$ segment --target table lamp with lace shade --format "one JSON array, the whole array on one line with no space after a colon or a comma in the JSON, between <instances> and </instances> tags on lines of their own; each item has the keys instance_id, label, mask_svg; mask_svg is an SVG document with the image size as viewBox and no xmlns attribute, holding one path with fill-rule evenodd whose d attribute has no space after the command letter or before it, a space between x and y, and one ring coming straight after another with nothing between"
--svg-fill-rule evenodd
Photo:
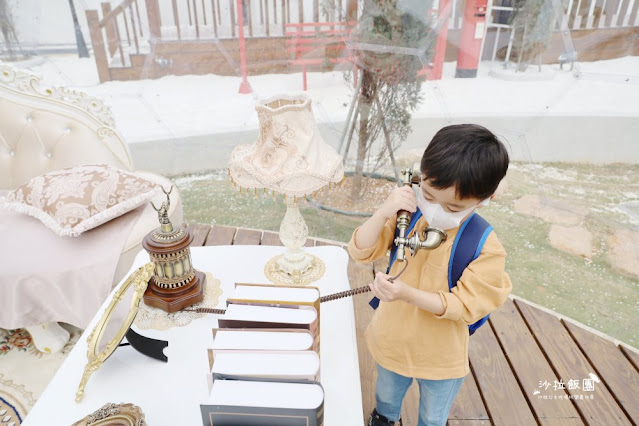
<instances>
[{"instance_id":1,"label":"table lamp with lace shade","mask_svg":"<svg viewBox=\"0 0 639 426\"><path fill-rule=\"evenodd\" d=\"M279 230L280 239L288 251L266 262L265 273L267 278L276 283L299 285L307 284L320 278L324 272L324 263L318 258L302 250L308 236L308 228L298 208L298 200L327 187L332 188L343 180L344 170L341 156L322 139L312 112L311 99L304 95L291 96L277 96L259 102L256 106L259 122L259 136L254 144L236 146L230 155L229 172L232 182L241 192L258 193L270 191L274 194L283 194L287 208Z\"/></svg>"}]
</instances>

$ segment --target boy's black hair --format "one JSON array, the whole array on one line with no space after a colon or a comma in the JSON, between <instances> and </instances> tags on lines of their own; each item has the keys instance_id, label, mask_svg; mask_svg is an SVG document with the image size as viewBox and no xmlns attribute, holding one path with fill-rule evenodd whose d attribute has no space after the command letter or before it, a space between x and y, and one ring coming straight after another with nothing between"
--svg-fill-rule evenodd
<instances>
[{"instance_id":1,"label":"boy's black hair","mask_svg":"<svg viewBox=\"0 0 639 426\"><path fill-rule=\"evenodd\" d=\"M424 152L421 162L422 179L427 180L430 185L438 189L444 189L456 185L456 195L461 199L472 198L485 199L494 193L507 171L509 163L509 158L506 148L491 131L479 125L471 124L461 124L444 127L437 132Z\"/></svg>"}]
</instances>

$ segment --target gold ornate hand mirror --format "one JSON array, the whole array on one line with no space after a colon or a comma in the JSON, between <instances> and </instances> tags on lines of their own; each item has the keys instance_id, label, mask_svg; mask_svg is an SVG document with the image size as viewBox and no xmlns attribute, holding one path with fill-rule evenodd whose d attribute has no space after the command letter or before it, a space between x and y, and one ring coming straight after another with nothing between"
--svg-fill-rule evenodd
<instances>
[{"instance_id":1,"label":"gold ornate hand mirror","mask_svg":"<svg viewBox=\"0 0 639 426\"><path fill-rule=\"evenodd\" d=\"M98 370L105 361L116 349L129 329L138 311L138 306L154 270L154 263L148 263L134 272L116 292L101 318L96 325L87 339L88 343L87 355L88 361L76 394L76 402L80 402L83 397L86 384L92 373ZM129 305L125 302L130 300Z\"/></svg>"}]
</instances>

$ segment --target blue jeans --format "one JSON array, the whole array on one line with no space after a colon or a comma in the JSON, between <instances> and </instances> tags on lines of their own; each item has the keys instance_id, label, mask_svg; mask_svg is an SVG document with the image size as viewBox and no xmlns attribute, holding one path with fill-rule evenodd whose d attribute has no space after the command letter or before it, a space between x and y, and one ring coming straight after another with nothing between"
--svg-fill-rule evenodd
<instances>
[{"instance_id":1,"label":"blue jeans","mask_svg":"<svg viewBox=\"0 0 639 426\"><path fill-rule=\"evenodd\" d=\"M446 424L449 411L463 381L464 377L455 379L437 380L417 379L420 393L419 414L418 426L440 426ZM396 421L400 418L403 399L414 378L402 376L386 369L378 365L378 375L376 387L376 411L391 421Z\"/></svg>"}]
</instances>

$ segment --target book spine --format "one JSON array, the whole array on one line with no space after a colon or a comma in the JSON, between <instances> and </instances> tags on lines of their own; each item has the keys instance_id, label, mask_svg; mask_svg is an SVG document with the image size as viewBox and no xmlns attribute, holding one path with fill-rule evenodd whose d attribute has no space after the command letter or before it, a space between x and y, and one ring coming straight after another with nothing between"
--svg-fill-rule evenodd
<instances>
[{"instance_id":1,"label":"book spine","mask_svg":"<svg viewBox=\"0 0 639 426\"><path fill-rule=\"evenodd\" d=\"M213 381L220 380L237 380L261 382L300 383L308 384L309 383L315 383L319 381L319 372L317 376L307 377L286 377L282 376L272 377L248 375L242 375L224 374L212 372Z\"/></svg>"},{"instance_id":2,"label":"book spine","mask_svg":"<svg viewBox=\"0 0 639 426\"><path fill-rule=\"evenodd\" d=\"M206 426L235 426L239 425L248 426L323 426L323 404L317 409L303 409L239 406L217 405L200 405L203 423Z\"/></svg>"},{"instance_id":3,"label":"book spine","mask_svg":"<svg viewBox=\"0 0 639 426\"><path fill-rule=\"evenodd\" d=\"M310 324L310 326L309 330L313 336L314 337L313 344L313 349L319 356L320 354L320 326L319 315L314 322Z\"/></svg>"},{"instance_id":4,"label":"book spine","mask_svg":"<svg viewBox=\"0 0 639 426\"><path fill-rule=\"evenodd\" d=\"M274 322L264 322L241 320L237 320L219 318L218 323L221 328L253 328L266 329L270 328L275 329L283 329L288 328L308 330L314 333L310 328L313 328L313 322L310 326L307 324L282 323Z\"/></svg>"}]
</instances>

